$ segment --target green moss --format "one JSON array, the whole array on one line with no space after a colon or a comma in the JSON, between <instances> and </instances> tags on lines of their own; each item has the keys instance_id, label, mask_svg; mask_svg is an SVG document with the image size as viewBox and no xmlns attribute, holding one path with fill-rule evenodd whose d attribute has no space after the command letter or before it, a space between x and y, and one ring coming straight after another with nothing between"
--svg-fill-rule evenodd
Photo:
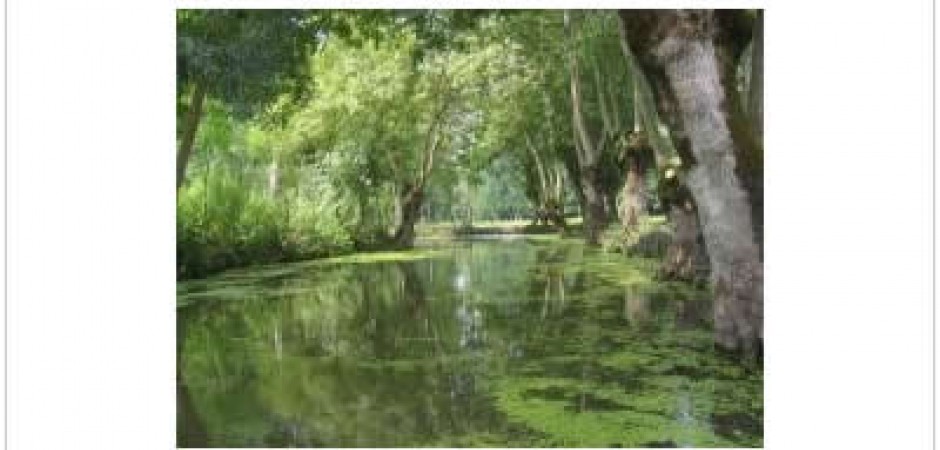
<instances>
[{"instance_id":1,"label":"green moss","mask_svg":"<svg viewBox=\"0 0 940 450\"><path fill-rule=\"evenodd\" d=\"M409 250L357 253L318 260L311 261L309 265L314 266L338 264L364 264L382 262L409 261L445 256L449 253L447 250L436 248L420 248Z\"/></svg>"},{"instance_id":2,"label":"green moss","mask_svg":"<svg viewBox=\"0 0 940 450\"><path fill-rule=\"evenodd\" d=\"M622 354L601 360L603 364L613 364L625 369L624 373L639 378L639 387L625 390L621 383L588 378L582 379L534 376L506 378L496 383L496 403L510 420L543 434L559 446L604 447L608 446L641 447L656 443L671 442L678 446L690 445L698 447L758 445L763 441L759 435L718 436L713 430L708 411L717 414L744 414L747 418L763 412L752 408L761 403L759 384L725 382L716 380L692 381L685 377L676 375L649 376L640 374L654 360L649 357L632 357Z\"/></svg>"},{"instance_id":3,"label":"green moss","mask_svg":"<svg viewBox=\"0 0 940 450\"><path fill-rule=\"evenodd\" d=\"M595 447L621 446L626 447L640 447L661 442L673 442L680 445L707 446L734 446L733 442L717 437L706 425L677 421L673 415L675 399L665 395L625 395L614 389L607 389L568 379L530 378L526 379L508 379L500 383L496 401L508 418L545 435L548 440L560 446ZM592 411L588 408L578 411L578 401L588 395L607 400L613 404L623 405L623 409ZM554 392L553 398L535 398L530 394L540 390Z\"/></svg>"}]
</instances>

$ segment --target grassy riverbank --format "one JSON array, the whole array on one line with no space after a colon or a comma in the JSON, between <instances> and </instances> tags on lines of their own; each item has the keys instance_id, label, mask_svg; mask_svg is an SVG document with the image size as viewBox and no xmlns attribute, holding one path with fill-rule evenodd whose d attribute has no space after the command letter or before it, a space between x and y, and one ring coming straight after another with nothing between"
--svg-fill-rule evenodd
<instances>
[{"instance_id":1,"label":"grassy riverbank","mask_svg":"<svg viewBox=\"0 0 940 450\"><path fill-rule=\"evenodd\" d=\"M283 236L273 231L264 236L257 233L246 235L250 238L239 238L197 233L184 229L178 231L177 262L177 279L182 280L203 278L231 269L267 264L302 261L401 250L392 242L378 238L360 242L353 242L348 239L319 235L313 238L303 238L296 234ZM447 240L486 235L531 235L581 237L583 224L580 216L568 220L564 231L549 225L533 225L530 220L501 220L479 221L470 226L459 226L451 222L420 223L416 225L416 234L419 242ZM601 242L602 248L611 252L621 252L626 248L639 249L640 256L653 257L662 257L670 237L668 225L664 216L650 216L641 221L639 233L625 235L618 225L613 224L604 232Z\"/></svg>"}]
</instances>

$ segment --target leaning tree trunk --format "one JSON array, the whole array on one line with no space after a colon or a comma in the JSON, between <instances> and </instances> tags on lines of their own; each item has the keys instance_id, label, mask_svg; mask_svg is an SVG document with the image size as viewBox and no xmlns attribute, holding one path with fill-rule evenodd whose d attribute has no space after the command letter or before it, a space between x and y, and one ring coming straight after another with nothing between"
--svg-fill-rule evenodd
<instances>
[{"instance_id":1,"label":"leaning tree trunk","mask_svg":"<svg viewBox=\"0 0 940 450\"><path fill-rule=\"evenodd\" d=\"M185 117L183 133L177 155L176 186L178 192L185 178L186 169L191 155L202 114L202 109L206 94L205 86L205 82L197 82L192 95L189 108Z\"/></svg>"},{"instance_id":2,"label":"leaning tree trunk","mask_svg":"<svg viewBox=\"0 0 940 450\"><path fill-rule=\"evenodd\" d=\"M542 224L555 226L563 231L566 227L561 210L563 201L562 194L563 172L556 163L552 165L547 164L537 149L528 133L525 133L525 144L527 148L535 166L535 174L538 178L538 195L537 208L533 224L535 226Z\"/></svg>"},{"instance_id":3,"label":"leaning tree trunk","mask_svg":"<svg viewBox=\"0 0 940 450\"><path fill-rule=\"evenodd\" d=\"M583 96L581 90L581 79L577 53L575 47L577 33L570 11L564 12L564 26L568 43L568 58L573 128L581 193L583 219L586 242L590 245L598 245L600 236L607 222L606 208L599 161L605 147L609 130L606 124L596 135L592 134L582 111Z\"/></svg>"},{"instance_id":4,"label":"leaning tree trunk","mask_svg":"<svg viewBox=\"0 0 940 450\"><path fill-rule=\"evenodd\" d=\"M394 240L397 245L403 248L407 248L413 246L415 235L415 226L420 216L420 210L423 198L423 191L420 189L406 189L404 198L400 202L400 219L397 230L394 235Z\"/></svg>"},{"instance_id":5,"label":"leaning tree trunk","mask_svg":"<svg viewBox=\"0 0 940 450\"><path fill-rule=\"evenodd\" d=\"M715 294L715 338L718 345L726 349L751 353L759 351L762 340L763 269L752 226L750 204L735 169L737 136L732 133L725 89L720 71L728 67L719 63L715 39L719 33L714 11L637 11L621 10L620 16L627 30L627 39L648 77L656 79L675 108L681 138L677 140L678 146L686 146L691 155L688 185L695 201L710 260ZM663 115L671 112L661 104L657 104Z\"/></svg>"}]
</instances>

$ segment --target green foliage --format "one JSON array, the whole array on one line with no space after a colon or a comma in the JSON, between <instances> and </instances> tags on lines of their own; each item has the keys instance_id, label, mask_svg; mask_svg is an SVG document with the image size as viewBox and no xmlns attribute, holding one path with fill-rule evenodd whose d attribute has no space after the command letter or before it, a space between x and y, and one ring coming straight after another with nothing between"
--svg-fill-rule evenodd
<instances>
[{"instance_id":1,"label":"green foliage","mask_svg":"<svg viewBox=\"0 0 940 450\"><path fill-rule=\"evenodd\" d=\"M605 11L576 12L577 32L568 40L560 11L521 11L510 14L479 11L238 11L182 10L178 12L178 119L187 111L195 83L205 83L208 93L185 184L177 192L177 261L180 277L197 278L235 266L321 257L315 261L246 268L180 284L179 395L211 437L210 446L370 446L724 446L762 444L762 373L723 359L713 351L708 294L700 286L656 281L657 260L608 254L555 234L521 242L475 243L439 249L351 254L354 250L382 248L404 220L403 203L417 192L424 218L482 220L517 217L549 204L576 206L581 180L573 133L569 53L580 63L584 119L593 136L605 128L609 144L599 156L601 183L609 198L619 190L622 134L638 120L662 160L675 152L654 110L651 89L619 47L615 17ZM662 218L648 218L640 227L643 235L662 229ZM441 236L444 224L425 228Z\"/></svg>"},{"instance_id":2,"label":"green foliage","mask_svg":"<svg viewBox=\"0 0 940 450\"><path fill-rule=\"evenodd\" d=\"M385 11L180 10L177 15L179 111L185 113L194 81L207 82L208 98L179 201L180 264L189 276L239 263L331 253L382 246L403 222L403 203L415 192L421 194L423 217L434 220L532 218L536 209L559 205L570 213L578 209L580 173L574 150L566 40L561 12ZM633 122L632 74L620 51L614 16L604 12L579 12L577 38L572 44L583 68L584 110L591 128L610 123L611 142ZM601 156L602 182L612 198L622 180L617 146L610 145Z\"/></svg>"},{"instance_id":3,"label":"green foliage","mask_svg":"<svg viewBox=\"0 0 940 450\"><path fill-rule=\"evenodd\" d=\"M177 85L181 92L187 86L194 83L205 83L209 97L217 98L232 106L235 113L248 114L285 92L299 93L305 86L304 80L307 75L305 61L322 33L324 18L314 12L298 10L178 10L177 15Z\"/></svg>"},{"instance_id":4,"label":"green foliage","mask_svg":"<svg viewBox=\"0 0 940 450\"><path fill-rule=\"evenodd\" d=\"M276 150L265 149L263 144L269 140L264 131L249 128L231 121L225 114L210 109L205 126L201 128L199 138L203 151L194 163L189 183L180 190L177 201L177 264L180 277L200 276L229 267L255 262L264 262L342 253L352 250L354 221L342 209L343 202L336 198L334 186L322 177L308 176L300 178L302 168L286 165L289 170L278 171L278 191L272 192L269 185L270 167L263 163L267 158L276 158Z\"/></svg>"},{"instance_id":5,"label":"green foliage","mask_svg":"<svg viewBox=\"0 0 940 450\"><path fill-rule=\"evenodd\" d=\"M476 217L483 220L496 219L506 219L518 217L529 217L532 206L525 193L517 175L520 169L518 162L505 156L501 156L494 160L483 173L481 182L475 190L476 194L473 203L473 207Z\"/></svg>"}]
</instances>

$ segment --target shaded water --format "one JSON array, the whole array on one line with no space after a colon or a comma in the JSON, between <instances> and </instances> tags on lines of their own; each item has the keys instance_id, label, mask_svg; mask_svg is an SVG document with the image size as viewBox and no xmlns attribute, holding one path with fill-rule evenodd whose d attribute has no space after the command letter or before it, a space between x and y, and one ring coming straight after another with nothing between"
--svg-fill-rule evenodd
<instances>
[{"instance_id":1,"label":"shaded water","mask_svg":"<svg viewBox=\"0 0 940 450\"><path fill-rule=\"evenodd\" d=\"M183 446L263 447L544 446L619 447L761 446L763 425L762 372L714 354L710 332L711 302L707 293L681 284L654 282L651 278L656 262L603 254L576 241L513 239L458 242L411 252L368 255L234 271L212 279L181 283L178 288L178 445Z\"/></svg>"}]
</instances>

